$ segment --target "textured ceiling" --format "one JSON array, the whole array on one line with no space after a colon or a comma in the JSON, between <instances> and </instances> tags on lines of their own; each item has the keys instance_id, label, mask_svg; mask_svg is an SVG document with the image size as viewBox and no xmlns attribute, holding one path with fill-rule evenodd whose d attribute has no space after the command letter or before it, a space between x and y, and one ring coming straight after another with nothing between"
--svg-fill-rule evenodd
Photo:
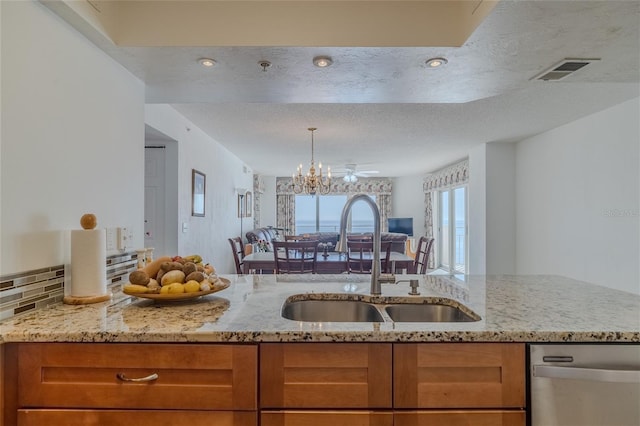
<instances>
[{"instance_id":1,"label":"textured ceiling","mask_svg":"<svg viewBox=\"0 0 640 426\"><path fill-rule=\"evenodd\" d=\"M289 176L299 163L307 164L310 158L310 137L307 127L316 127L316 159L337 168L355 162L362 169L379 170L382 177L428 173L466 156L471 148L485 142L511 142L539 133L640 95L640 1L582 1L502 0L461 47L115 47L76 22L75 26L146 83L148 103L170 103L182 114L238 156L256 172L268 175ZM565 58L602 58L559 82L531 81L532 77ZM319 54L332 56L335 64L325 69L314 68L310 59ZM424 60L436 56L445 56L450 62L440 69L425 69ZM199 57L213 57L218 64L208 70L197 63ZM257 62L267 60L273 64L264 73Z\"/></svg>"}]
</instances>

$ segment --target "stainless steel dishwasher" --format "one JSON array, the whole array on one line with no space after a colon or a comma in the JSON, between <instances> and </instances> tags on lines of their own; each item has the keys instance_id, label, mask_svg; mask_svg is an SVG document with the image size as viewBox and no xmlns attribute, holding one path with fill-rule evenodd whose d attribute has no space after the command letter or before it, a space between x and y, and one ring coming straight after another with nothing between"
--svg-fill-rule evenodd
<instances>
[{"instance_id":1,"label":"stainless steel dishwasher","mask_svg":"<svg viewBox=\"0 0 640 426\"><path fill-rule=\"evenodd\" d=\"M530 380L531 426L640 426L640 345L610 344L531 344L530 349Z\"/></svg>"}]
</instances>

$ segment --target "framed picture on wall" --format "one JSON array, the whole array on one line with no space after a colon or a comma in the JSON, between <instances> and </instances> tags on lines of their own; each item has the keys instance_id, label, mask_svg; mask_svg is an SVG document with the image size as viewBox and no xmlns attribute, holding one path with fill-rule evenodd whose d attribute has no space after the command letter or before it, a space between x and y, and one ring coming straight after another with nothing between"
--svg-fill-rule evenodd
<instances>
[{"instance_id":1,"label":"framed picture on wall","mask_svg":"<svg viewBox=\"0 0 640 426\"><path fill-rule=\"evenodd\" d=\"M239 218L243 218L245 214L244 211L245 204L244 199L244 194L239 193L237 196L237 214Z\"/></svg>"},{"instance_id":2,"label":"framed picture on wall","mask_svg":"<svg viewBox=\"0 0 640 426\"><path fill-rule=\"evenodd\" d=\"M192 169L192 216L205 217L205 206L206 184L206 176L205 174L194 169Z\"/></svg>"},{"instance_id":3,"label":"framed picture on wall","mask_svg":"<svg viewBox=\"0 0 640 426\"><path fill-rule=\"evenodd\" d=\"M244 211L245 213L245 217L251 217L252 215L252 207L253 205L252 192L248 191L245 195L245 207Z\"/></svg>"}]
</instances>

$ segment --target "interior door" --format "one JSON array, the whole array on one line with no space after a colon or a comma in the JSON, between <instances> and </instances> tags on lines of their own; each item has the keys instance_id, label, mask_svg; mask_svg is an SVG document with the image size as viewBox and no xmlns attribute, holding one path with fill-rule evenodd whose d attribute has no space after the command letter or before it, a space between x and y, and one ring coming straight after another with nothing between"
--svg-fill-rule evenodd
<instances>
[{"instance_id":1,"label":"interior door","mask_svg":"<svg viewBox=\"0 0 640 426\"><path fill-rule=\"evenodd\" d=\"M165 225L165 205L166 183L165 174L166 154L164 146L145 146L145 194L144 227L144 243L146 248L155 248L154 253L156 256L167 253L164 233Z\"/></svg>"}]
</instances>

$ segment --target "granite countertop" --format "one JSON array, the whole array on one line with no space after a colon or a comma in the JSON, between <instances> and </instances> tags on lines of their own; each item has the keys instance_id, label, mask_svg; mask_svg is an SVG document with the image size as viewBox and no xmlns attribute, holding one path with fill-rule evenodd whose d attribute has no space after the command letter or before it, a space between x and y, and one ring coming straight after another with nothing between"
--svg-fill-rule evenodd
<instances>
[{"instance_id":1,"label":"granite countertop","mask_svg":"<svg viewBox=\"0 0 640 426\"><path fill-rule=\"evenodd\" d=\"M232 282L228 289L196 299L175 303L157 303L151 300L132 297L116 292L110 301L89 305L54 305L32 313L0 322L0 342L277 342L281 341L390 342L462 342L466 341L499 342L640 342L640 296L557 276L424 276L398 275L397 280L420 279L420 296L408 296L409 282L382 285L382 298L369 296L369 277L350 275L306 275L302 276L248 275L224 275ZM320 298L329 293L335 298L353 298L376 302L422 302L432 300L444 301L471 311L480 317L480 321L457 323L404 323L387 321L379 323L331 322L303 322L284 319L280 314L283 301L293 295L308 294L312 297Z\"/></svg>"}]
</instances>

